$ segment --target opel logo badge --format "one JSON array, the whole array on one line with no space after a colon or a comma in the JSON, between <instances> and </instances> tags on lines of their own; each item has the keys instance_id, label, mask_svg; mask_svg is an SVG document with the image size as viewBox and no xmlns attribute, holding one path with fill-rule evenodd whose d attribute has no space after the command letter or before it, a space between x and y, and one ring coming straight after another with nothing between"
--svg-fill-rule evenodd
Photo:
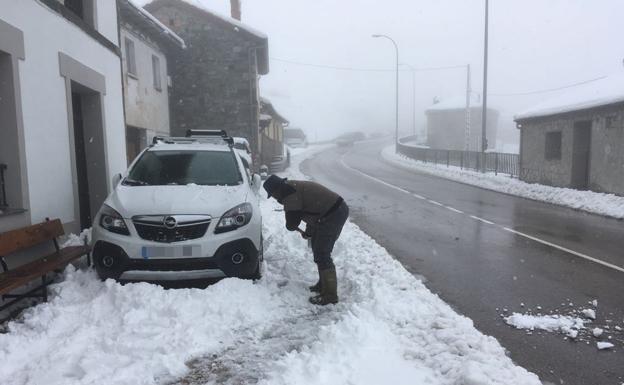
<instances>
[{"instance_id":1,"label":"opel logo badge","mask_svg":"<svg viewBox=\"0 0 624 385\"><path fill-rule=\"evenodd\" d=\"M171 216L167 217L163 220L163 222L164 226L169 229L173 229L173 228L177 227L177 222L175 218Z\"/></svg>"}]
</instances>

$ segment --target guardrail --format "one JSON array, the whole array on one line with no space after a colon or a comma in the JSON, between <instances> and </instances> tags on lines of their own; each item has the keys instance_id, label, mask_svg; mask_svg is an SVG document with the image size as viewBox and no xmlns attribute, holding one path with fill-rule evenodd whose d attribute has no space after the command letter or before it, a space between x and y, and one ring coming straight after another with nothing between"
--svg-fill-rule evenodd
<instances>
[{"instance_id":1,"label":"guardrail","mask_svg":"<svg viewBox=\"0 0 624 385\"><path fill-rule=\"evenodd\" d=\"M507 174L513 177L518 177L519 173L519 155L517 154L488 152L484 153L473 151L447 150L418 147L409 144L399 143L398 148L399 153L409 158L427 163L444 164L448 167L452 166L470 170L492 172L496 174Z\"/></svg>"},{"instance_id":2,"label":"guardrail","mask_svg":"<svg viewBox=\"0 0 624 385\"><path fill-rule=\"evenodd\" d=\"M6 196L5 179L5 172L7 168L7 164L0 164L0 208L4 208L8 207L8 204Z\"/></svg>"}]
</instances>

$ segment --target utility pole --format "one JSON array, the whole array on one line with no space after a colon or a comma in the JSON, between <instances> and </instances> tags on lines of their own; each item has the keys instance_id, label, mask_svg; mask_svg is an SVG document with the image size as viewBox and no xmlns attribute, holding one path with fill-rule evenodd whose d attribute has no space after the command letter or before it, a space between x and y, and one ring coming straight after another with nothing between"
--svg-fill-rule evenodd
<instances>
[{"instance_id":1,"label":"utility pole","mask_svg":"<svg viewBox=\"0 0 624 385\"><path fill-rule=\"evenodd\" d=\"M466 118L465 125L465 144L464 148L466 151L470 151L471 133L471 92L472 94L471 87L471 68L470 64L467 64L466 67L467 78L466 83L466 105L465 120Z\"/></svg>"},{"instance_id":2,"label":"utility pole","mask_svg":"<svg viewBox=\"0 0 624 385\"><path fill-rule=\"evenodd\" d=\"M486 131L487 129L487 93L488 59L488 26L489 0L485 0L485 22L484 45L484 71L482 101L482 112L481 121L482 119L481 145L482 171L485 172L485 152L487 145Z\"/></svg>"}]
</instances>

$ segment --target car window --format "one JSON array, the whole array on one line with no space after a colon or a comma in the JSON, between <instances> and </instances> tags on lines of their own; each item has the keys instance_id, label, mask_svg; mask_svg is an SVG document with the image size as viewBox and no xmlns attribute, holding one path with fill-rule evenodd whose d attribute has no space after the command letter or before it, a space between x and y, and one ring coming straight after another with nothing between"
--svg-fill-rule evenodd
<instances>
[{"instance_id":1,"label":"car window","mask_svg":"<svg viewBox=\"0 0 624 385\"><path fill-rule=\"evenodd\" d=\"M233 153L222 151L147 151L140 158L129 173L126 184L150 185L184 185L188 184L207 185L237 185L242 183L242 177Z\"/></svg>"}]
</instances>

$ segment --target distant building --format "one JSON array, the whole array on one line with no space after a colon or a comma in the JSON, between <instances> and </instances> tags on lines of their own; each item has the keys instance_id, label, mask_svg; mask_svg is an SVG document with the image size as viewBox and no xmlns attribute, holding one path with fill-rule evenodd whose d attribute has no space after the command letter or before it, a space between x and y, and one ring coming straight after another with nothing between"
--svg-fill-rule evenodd
<instances>
[{"instance_id":1,"label":"distant building","mask_svg":"<svg viewBox=\"0 0 624 385\"><path fill-rule=\"evenodd\" d=\"M155 0L144 7L164 24L183 38L188 48L169 63L173 83L171 96L172 130L174 134L182 134L188 129L226 129L230 135L247 138L254 154L254 164L258 164L261 148L259 118L259 96L258 85L259 75L267 74L269 70L268 49L268 39L266 35L251 28L232 18L221 16L206 9L197 7L182 0Z\"/></svg>"},{"instance_id":2,"label":"distant building","mask_svg":"<svg viewBox=\"0 0 624 385\"><path fill-rule=\"evenodd\" d=\"M284 129L284 138L285 144L293 148L298 147L307 147L308 143L307 137L304 131L300 128L291 127L291 128Z\"/></svg>"},{"instance_id":3,"label":"distant building","mask_svg":"<svg viewBox=\"0 0 624 385\"><path fill-rule=\"evenodd\" d=\"M2 1L0 16L0 162L5 183L6 198L0 194L0 232L44 221L47 217L61 219L67 231L75 232L91 226L91 221L111 189L112 176L126 169L126 154L119 38L116 2L108 0L51 0L23 1Z\"/></svg>"},{"instance_id":4,"label":"distant building","mask_svg":"<svg viewBox=\"0 0 624 385\"><path fill-rule=\"evenodd\" d=\"M184 41L172 31L145 10L137 6L131 0L117 0L119 12L123 79L126 125L127 158L129 164L147 145L155 135L170 135L169 90L169 82L168 62L170 58L178 55L185 47Z\"/></svg>"},{"instance_id":5,"label":"distant building","mask_svg":"<svg viewBox=\"0 0 624 385\"><path fill-rule=\"evenodd\" d=\"M479 98L472 98L469 111L470 117L470 134L468 144L466 140L466 126L467 120L466 97L458 97L456 98L450 98L433 105L426 110L427 124L427 145L432 148L437 149L460 150L481 151L482 111L482 104ZM497 127L499 116L498 111L490 108L487 109L487 149L494 148L496 144Z\"/></svg>"},{"instance_id":6,"label":"distant building","mask_svg":"<svg viewBox=\"0 0 624 385\"><path fill-rule=\"evenodd\" d=\"M270 165L275 157L283 157L285 153L284 142L284 129L289 123L287 119L280 115L270 101L265 98L261 98L261 106L260 123L261 131L260 142L262 150L261 155L261 164Z\"/></svg>"},{"instance_id":7,"label":"distant building","mask_svg":"<svg viewBox=\"0 0 624 385\"><path fill-rule=\"evenodd\" d=\"M559 98L547 101L516 116L515 120L520 131L520 155L521 169L520 178L524 181L578 189L587 189L624 195L624 74L617 74L567 91Z\"/></svg>"}]
</instances>

